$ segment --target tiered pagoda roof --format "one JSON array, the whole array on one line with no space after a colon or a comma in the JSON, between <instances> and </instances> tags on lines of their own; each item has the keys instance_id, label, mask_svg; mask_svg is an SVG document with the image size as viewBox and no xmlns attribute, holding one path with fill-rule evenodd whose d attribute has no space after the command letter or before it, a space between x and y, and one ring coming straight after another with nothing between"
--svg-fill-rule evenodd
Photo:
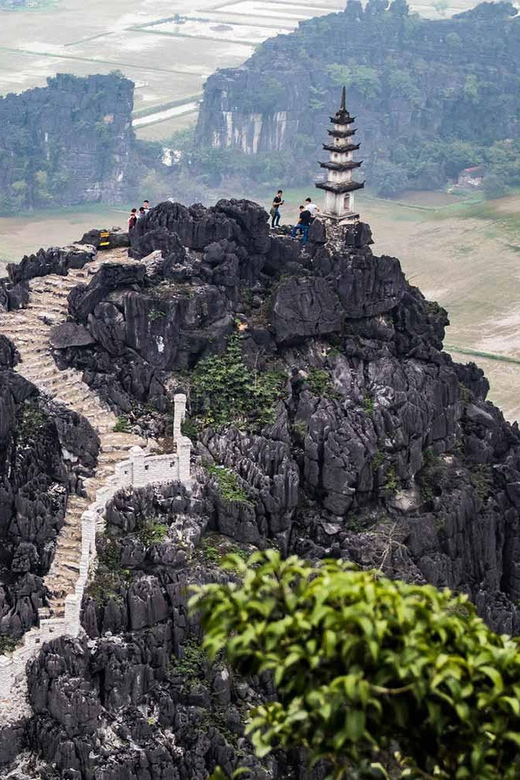
<instances>
[{"instance_id":1,"label":"tiered pagoda roof","mask_svg":"<svg viewBox=\"0 0 520 780\"><path fill-rule=\"evenodd\" d=\"M324 182L316 182L315 187L321 189L338 194L342 194L364 188L364 182L361 183L353 181L341 182L331 182L328 181Z\"/></svg>"},{"instance_id":2,"label":"tiered pagoda roof","mask_svg":"<svg viewBox=\"0 0 520 780\"><path fill-rule=\"evenodd\" d=\"M360 149L360 144L347 144L342 146L338 146L331 144L323 144L323 149L328 151L337 153L344 152L356 151Z\"/></svg>"},{"instance_id":3,"label":"tiered pagoda roof","mask_svg":"<svg viewBox=\"0 0 520 780\"><path fill-rule=\"evenodd\" d=\"M363 161L358 162L353 160L346 160L348 161L340 162L331 161L327 162L319 163L322 168L335 171L341 171L352 170L361 166Z\"/></svg>"},{"instance_id":4,"label":"tiered pagoda roof","mask_svg":"<svg viewBox=\"0 0 520 780\"><path fill-rule=\"evenodd\" d=\"M326 162L320 162L320 167L329 172L327 181L315 183L317 188L339 195L364 188L364 183L354 181L350 178L350 174L343 177L336 174L347 173L361 166L362 162L357 162L352 159L352 152L360 149L360 144L348 143L341 144L323 144L323 148L331 153L331 159ZM346 87L343 88L340 108L331 120L334 127L328 130L329 135L337 139L347 139L353 136L357 130L350 127L356 118L350 115L346 107ZM337 180L344 177L343 181Z\"/></svg>"}]
</instances>

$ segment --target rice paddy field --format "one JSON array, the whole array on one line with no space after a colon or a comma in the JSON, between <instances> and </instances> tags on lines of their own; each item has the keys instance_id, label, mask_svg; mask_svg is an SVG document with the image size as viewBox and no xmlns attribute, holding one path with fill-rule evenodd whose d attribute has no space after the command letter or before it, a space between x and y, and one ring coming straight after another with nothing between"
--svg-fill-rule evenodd
<instances>
[{"instance_id":1,"label":"rice paddy field","mask_svg":"<svg viewBox=\"0 0 520 780\"><path fill-rule=\"evenodd\" d=\"M196 121L198 105L204 82L216 68L240 65L267 38L294 30L300 21L343 9L346 0L193 0L144 0L131 4L123 0L91 0L90 4L79 0L35 0L27 10L0 10L0 95L45 85L47 77L62 71L80 76L119 69L136 83L135 126L139 138L154 140L169 138L174 131L188 127ZM412 0L411 7L427 17L458 12L475 4L473 0Z\"/></svg>"}]
</instances>

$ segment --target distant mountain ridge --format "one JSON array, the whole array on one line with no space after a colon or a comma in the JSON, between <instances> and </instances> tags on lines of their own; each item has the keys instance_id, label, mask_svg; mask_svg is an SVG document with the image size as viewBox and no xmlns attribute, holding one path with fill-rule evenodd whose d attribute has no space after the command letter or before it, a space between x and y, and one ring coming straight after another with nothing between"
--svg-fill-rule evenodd
<instances>
[{"instance_id":1,"label":"distant mountain ridge","mask_svg":"<svg viewBox=\"0 0 520 780\"><path fill-rule=\"evenodd\" d=\"M485 163L488 172L505 184L520 185L520 20L512 3L483 3L469 11L447 19L428 20L410 12L405 0L370 0L364 8L359 0L349 0L344 12L304 21L295 32L266 41L242 67L218 71L207 80L196 136L196 146L248 158L264 155L266 163L279 171L280 181L305 181L316 168L330 108L338 102L340 85L347 84L349 110L358 116L361 151L369 184L387 196L407 187L436 189L467 166Z\"/></svg>"},{"instance_id":2,"label":"distant mountain ridge","mask_svg":"<svg viewBox=\"0 0 520 780\"><path fill-rule=\"evenodd\" d=\"M108 75L94 75L84 78L61 74L49 79L47 87L32 89L18 95L10 94L0 100L0 185L2 192L0 214L15 214L22 210L97 202L116 203L121 201L133 178L132 150L134 139L131 116L133 105L133 83L114 72Z\"/></svg>"}]
</instances>

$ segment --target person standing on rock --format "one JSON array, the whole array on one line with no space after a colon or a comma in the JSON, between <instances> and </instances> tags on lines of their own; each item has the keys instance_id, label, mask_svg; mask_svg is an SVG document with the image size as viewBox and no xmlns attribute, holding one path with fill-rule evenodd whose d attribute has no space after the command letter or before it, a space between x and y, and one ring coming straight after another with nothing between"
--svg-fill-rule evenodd
<instances>
[{"instance_id":1,"label":"person standing on rock","mask_svg":"<svg viewBox=\"0 0 520 780\"><path fill-rule=\"evenodd\" d=\"M143 202L142 209L144 209L145 215L147 214L150 209L149 201L145 199Z\"/></svg>"},{"instance_id":2,"label":"person standing on rock","mask_svg":"<svg viewBox=\"0 0 520 780\"><path fill-rule=\"evenodd\" d=\"M312 217L310 211L305 208L302 204L299 208L300 209L299 220L298 224L294 226L291 232L291 237L295 237L299 231L302 237L302 246L306 246L308 239L310 226L312 221Z\"/></svg>"},{"instance_id":3,"label":"person standing on rock","mask_svg":"<svg viewBox=\"0 0 520 780\"><path fill-rule=\"evenodd\" d=\"M283 196L283 190L278 190L277 195L274 197L270 213L272 220L271 227L274 228L279 226L281 217L280 208L284 203Z\"/></svg>"},{"instance_id":4,"label":"person standing on rock","mask_svg":"<svg viewBox=\"0 0 520 780\"><path fill-rule=\"evenodd\" d=\"M137 221L137 208L132 208L130 216L128 220L128 231L132 230L135 226Z\"/></svg>"},{"instance_id":5,"label":"person standing on rock","mask_svg":"<svg viewBox=\"0 0 520 780\"><path fill-rule=\"evenodd\" d=\"M146 212L147 213L144 207L143 206L141 207L140 208L136 218L141 219L146 216Z\"/></svg>"},{"instance_id":6,"label":"person standing on rock","mask_svg":"<svg viewBox=\"0 0 520 780\"><path fill-rule=\"evenodd\" d=\"M310 212L311 216L311 222L315 220L316 215L320 212L320 210L317 205L313 203L311 197L307 197L305 203L305 209Z\"/></svg>"}]
</instances>

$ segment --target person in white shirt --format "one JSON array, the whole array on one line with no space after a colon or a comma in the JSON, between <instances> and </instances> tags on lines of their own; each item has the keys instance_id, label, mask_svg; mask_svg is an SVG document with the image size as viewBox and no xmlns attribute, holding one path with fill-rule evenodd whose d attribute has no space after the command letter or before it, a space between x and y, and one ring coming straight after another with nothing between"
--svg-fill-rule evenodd
<instances>
[{"instance_id":1,"label":"person in white shirt","mask_svg":"<svg viewBox=\"0 0 520 780\"><path fill-rule=\"evenodd\" d=\"M311 216L313 220L320 211L320 210L317 205L313 203L311 198L307 198L305 202L305 209L310 212Z\"/></svg>"}]
</instances>

